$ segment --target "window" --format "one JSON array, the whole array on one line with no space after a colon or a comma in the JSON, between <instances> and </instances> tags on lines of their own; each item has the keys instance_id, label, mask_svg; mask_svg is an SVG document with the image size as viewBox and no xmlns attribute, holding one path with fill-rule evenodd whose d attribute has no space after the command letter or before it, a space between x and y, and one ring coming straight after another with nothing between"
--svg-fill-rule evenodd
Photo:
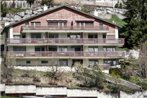
<instances>
[{"instance_id":1,"label":"window","mask_svg":"<svg viewBox=\"0 0 147 98\"><path fill-rule=\"evenodd\" d=\"M46 49L49 49L49 51L57 51L57 46L50 46Z\"/></svg>"},{"instance_id":2,"label":"window","mask_svg":"<svg viewBox=\"0 0 147 98\"><path fill-rule=\"evenodd\" d=\"M41 38L41 34L39 33L32 33L31 36L31 38Z\"/></svg>"},{"instance_id":3,"label":"window","mask_svg":"<svg viewBox=\"0 0 147 98\"><path fill-rule=\"evenodd\" d=\"M28 26L30 24L27 22L25 22L25 26Z\"/></svg>"},{"instance_id":4,"label":"window","mask_svg":"<svg viewBox=\"0 0 147 98\"><path fill-rule=\"evenodd\" d=\"M58 38L58 34L49 34L49 38Z\"/></svg>"},{"instance_id":5,"label":"window","mask_svg":"<svg viewBox=\"0 0 147 98\"><path fill-rule=\"evenodd\" d=\"M107 39L115 39L115 35L107 35Z\"/></svg>"},{"instance_id":6,"label":"window","mask_svg":"<svg viewBox=\"0 0 147 98\"><path fill-rule=\"evenodd\" d=\"M89 66L99 65L98 64L98 60L89 60Z\"/></svg>"},{"instance_id":7,"label":"window","mask_svg":"<svg viewBox=\"0 0 147 98\"><path fill-rule=\"evenodd\" d=\"M88 38L97 38L98 37L97 34L88 34Z\"/></svg>"},{"instance_id":8,"label":"window","mask_svg":"<svg viewBox=\"0 0 147 98\"><path fill-rule=\"evenodd\" d=\"M26 34L22 34L21 38L22 36L22 38L26 38Z\"/></svg>"},{"instance_id":9,"label":"window","mask_svg":"<svg viewBox=\"0 0 147 98\"><path fill-rule=\"evenodd\" d=\"M93 21L89 21L85 22L85 27L93 27L94 25Z\"/></svg>"},{"instance_id":10,"label":"window","mask_svg":"<svg viewBox=\"0 0 147 98\"><path fill-rule=\"evenodd\" d=\"M68 66L68 60L64 60L63 59L59 60L59 66Z\"/></svg>"},{"instance_id":11,"label":"window","mask_svg":"<svg viewBox=\"0 0 147 98\"><path fill-rule=\"evenodd\" d=\"M26 64L31 64L31 61L26 61Z\"/></svg>"},{"instance_id":12,"label":"window","mask_svg":"<svg viewBox=\"0 0 147 98\"><path fill-rule=\"evenodd\" d=\"M26 47L24 46L13 46L13 51L26 51Z\"/></svg>"},{"instance_id":13,"label":"window","mask_svg":"<svg viewBox=\"0 0 147 98\"><path fill-rule=\"evenodd\" d=\"M67 37L70 38L81 38L81 34L68 34Z\"/></svg>"},{"instance_id":14,"label":"window","mask_svg":"<svg viewBox=\"0 0 147 98\"><path fill-rule=\"evenodd\" d=\"M37 27L41 26L41 22L31 22L31 26Z\"/></svg>"},{"instance_id":15,"label":"window","mask_svg":"<svg viewBox=\"0 0 147 98\"><path fill-rule=\"evenodd\" d=\"M88 50L90 52L98 52L98 48L96 47L89 47Z\"/></svg>"},{"instance_id":16,"label":"window","mask_svg":"<svg viewBox=\"0 0 147 98\"><path fill-rule=\"evenodd\" d=\"M42 64L47 64L49 62L47 61L41 61Z\"/></svg>"},{"instance_id":17,"label":"window","mask_svg":"<svg viewBox=\"0 0 147 98\"><path fill-rule=\"evenodd\" d=\"M80 20L82 21L79 20L75 22L77 22L77 27L93 27L94 26L94 22L92 21L86 21L82 20L84 21Z\"/></svg>"},{"instance_id":18,"label":"window","mask_svg":"<svg viewBox=\"0 0 147 98\"><path fill-rule=\"evenodd\" d=\"M51 21L49 23L48 21L48 26L51 27L57 27L58 26L58 22L54 21L56 22Z\"/></svg>"},{"instance_id":19,"label":"window","mask_svg":"<svg viewBox=\"0 0 147 98\"><path fill-rule=\"evenodd\" d=\"M84 22L81 22L77 21L77 27L84 27Z\"/></svg>"},{"instance_id":20,"label":"window","mask_svg":"<svg viewBox=\"0 0 147 98\"><path fill-rule=\"evenodd\" d=\"M111 64L111 60L104 60L104 64Z\"/></svg>"},{"instance_id":21,"label":"window","mask_svg":"<svg viewBox=\"0 0 147 98\"><path fill-rule=\"evenodd\" d=\"M114 66L118 64L118 61L116 60L104 60L104 64L108 64L112 66Z\"/></svg>"},{"instance_id":22,"label":"window","mask_svg":"<svg viewBox=\"0 0 147 98\"><path fill-rule=\"evenodd\" d=\"M20 35L14 35L14 38L20 38Z\"/></svg>"},{"instance_id":23,"label":"window","mask_svg":"<svg viewBox=\"0 0 147 98\"><path fill-rule=\"evenodd\" d=\"M59 22L59 26L62 27L66 27L67 26L67 22Z\"/></svg>"},{"instance_id":24,"label":"window","mask_svg":"<svg viewBox=\"0 0 147 98\"><path fill-rule=\"evenodd\" d=\"M103 30L103 23L99 23L99 29L102 30Z\"/></svg>"},{"instance_id":25,"label":"window","mask_svg":"<svg viewBox=\"0 0 147 98\"><path fill-rule=\"evenodd\" d=\"M67 20L48 20L48 26L51 27L66 27L67 25Z\"/></svg>"},{"instance_id":26,"label":"window","mask_svg":"<svg viewBox=\"0 0 147 98\"><path fill-rule=\"evenodd\" d=\"M35 51L45 51L45 47L41 46L35 46Z\"/></svg>"},{"instance_id":27,"label":"window","mask_svg":"<svg viewBox=\"0 0 147 98\"><path fill-rule=\"evenodd\" d=\"M59 51L60 51L63 52L61 51L66 52L67 51L67 47L59 47Z\"/></svg>"},{"instance_id":28,"label":"window","mask_svg":"<svg viewBox=\"0 0 147 98\"><path fill-rule=\"evenodd\" d=\"M104 48L103 47L104 52L115 52L116 50L115 46L114 48L112 47L109 48L110 47L106 48L108 47Z\"/></svg>"},{"instance_id":29,"label":"window","mask_svg":"<svg viewBox=\"0 0 147 98\"><path fill-rule=\"evenodd\" d=\"M106 34L103 34L103 38L106 38Z\"/></svg>"}]
</instances>

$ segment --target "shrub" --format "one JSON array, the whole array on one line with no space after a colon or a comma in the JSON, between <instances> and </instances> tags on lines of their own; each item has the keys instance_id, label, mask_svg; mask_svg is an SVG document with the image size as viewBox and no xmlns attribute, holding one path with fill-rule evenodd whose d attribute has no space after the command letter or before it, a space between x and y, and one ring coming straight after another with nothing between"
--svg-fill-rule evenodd
<instances>
[{"instance_id":1,"label":"shrub","mask_svg":"<svg viewBox=\"0 0 147 98\"><path fill-rule=\"evenodd\" d=\"M147 90L147 82L141 81L143 82L138 82L137 84L141 86L143 86L141 87L145 90Z\"/></svg>"},{"instance_id":2,"label":"shrub","mask_svg":"<svg viewBox=\"0 0 147 98\"><path fill-rule=\"evenodd\" d=\"M40 79L36 77L33 77L33 82L40 82Z\"/></svg>"},{"instance_id":3,"label":"shrub","mask_svg":"<svg viewBox=\"0 0 147 98\"><path fill-rule=\"evenodd\" d=\"M108 87L111 91L111 93L118 93L119 91L119 86L115 84L109 84Z\"/></svg>"},{"instance_id":4,"label":"shrub","mask_svg":"<svg viewBox=\"0 0 147 98\"><path fill-rule=\"evenodd\" d=\"M140 78L136 76L130 76L130 79L128 79L132 82L136 83L140 82Z\"/></svg>"},{"instance_id":5,"label":"shrub","mask_svg":"<svg viewBox=\"0 0 147 98\"><path fill-rule=\"evenodd\" d=\"M29 77L31 76L27 73L25 73L20 76L22 77Z\"/></svg>"},{"instance_id":6,"label":"shrub","mask_svg":"<svg viewBox=\"0 0 147 98\"><path fill-rule=\"evenodd\" d=\"M118 78L121 77L121 72L119 68L111 68L109 71L109 73L113 76Z\"/></svg>"}]
</instances>

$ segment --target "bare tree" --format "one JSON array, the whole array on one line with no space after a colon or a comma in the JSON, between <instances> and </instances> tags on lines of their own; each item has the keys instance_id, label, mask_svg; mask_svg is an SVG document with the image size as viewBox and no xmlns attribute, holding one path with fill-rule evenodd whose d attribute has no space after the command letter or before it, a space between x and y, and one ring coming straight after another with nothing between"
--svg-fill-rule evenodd
<instances>
[{"instance_id":1,"label":"bare tree","mask_svg":"<svg viewBox=\"0 0 147 98\"><path fill-rule=\"evenodd\" d=\"M140 53L139 64L141 72L142 77L147 78L147 40L145 43L141 45Z\"/></svg>"},{"instance_id":2,"label":"bare tree","mask_svg":"<svg viewBox=\"0 0 147 98\"><path fill-rule=\"evenodd\" d=\"M97 89L102 89L104 87L103 82L105 77L98 65L96 65L91 68L89 68L80 64L78 66L78 64L75 66L77 70L75 74L75 76L76 76L78 80L82 81L82 82L81 86L92 87L99 88Z\"/></svg>"},{"instance_id":3,"label":"bare tree","mask_svg":"<svg viewBox=\"0 0 147 98\"><path fill-rule=\"evenodd\" d=\"M48 83L50 84L55 85L57 85L58 82L62 76L63 73L59 67L59 66L63 66L62 65L56 64L54 60L51 60L50 63L52 65L48 65L50 66L50 68L48 72L46 72L45 76L50 78L52 80Z\"/></svg>"},{"instance_id":4,"label":"bare tree","mask_svg":"<svg viewBox=\"0 0 147 98\"><path fill-rule=\"evenodd\" d=\"M11 57L10 54L6 54L3 60L2 59L1 72L1 78L5 80L7 80L3 82L11 82L12 78L12 74L14 65L16 65L16 61L15 57Z\"/></svg>"}]
</instances>

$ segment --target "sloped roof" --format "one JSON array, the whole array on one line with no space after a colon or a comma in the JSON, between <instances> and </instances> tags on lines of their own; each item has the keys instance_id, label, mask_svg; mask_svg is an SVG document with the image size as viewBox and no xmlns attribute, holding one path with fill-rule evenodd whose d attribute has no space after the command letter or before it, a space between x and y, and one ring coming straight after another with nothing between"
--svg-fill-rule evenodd
<instances>
[{"instance_id":1,"label":"sloped roof","mask_svg":"<svg viewBox=\"0 0 147 98\"><path fill-rule=\"evenodd\" d=\"M97 17L93 15L91 15L89 14L76 9L65 5L61 6L51 9L44 11L44 12L37 15L32 16L17 22L11 24L7 26L6 25L4 29L9 27L13 27L14 26L22 23L26 21L29 21L30 20L38 17L44 15L48 13L50 13L63 8L67 8L71 10L75 11L82 14L95 19L98 20L100 20L106 23L119 27L119 26L113 23L107 21L101 18Z\"/></svg>"}]
</instances>

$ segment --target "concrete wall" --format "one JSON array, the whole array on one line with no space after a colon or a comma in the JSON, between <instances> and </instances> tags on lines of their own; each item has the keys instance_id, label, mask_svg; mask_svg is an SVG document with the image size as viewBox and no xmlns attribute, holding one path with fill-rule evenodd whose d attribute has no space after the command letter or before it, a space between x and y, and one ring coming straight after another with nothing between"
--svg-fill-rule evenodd
<instances>
[{"instance_id":1,"label":"concrete wall","mask_svg":"<svg viewBox=\"0 0 147 98\"><path fill-rule=\"evenodd\" d=\"M5 88L5 93L10 93L8 94L13 93L11 94L15 93L19 93L17 94L22 93L36 93L36 86L34 85L6 85Z\"/></svg>"},{"instance_id":2,"label":"concrete wall","mask_svg":"<svg viewBox=\"0 0 147 98\"><path fill-rule=\"evenodd\" d=\"M55 69L55 67L51 66L53 67L41 66L14 66L15 69L27 70L31 70L42 71L46 72L47 71L52 71L50 70ZM58 70L66 72L73 71L74 73L75 69L68 66L61 66L57 68L59 69Z\"/></svg>"},{"instance_id":3,"label":"concrete wall","mask_svg":"<svg viewBox=\"0 0 147 98\"><path fill-rule=\"evenodd\" d=\"M97 90L87 90L73 89L68 89L67 92L67 97L97 97Z\"/></svg>"},{"instance_id":4,"label":"concrete wall","mask_svg":"<svg viewBox=\"0 0 147 98\"><path fill-rule=\"evenodd\" d=\"M36 95L66 95L67 94L66 91L67 93L67 88L65 87L37 87L36 91Z\"/></svg>"},{"instance_id":5,"label":"concrete wall","mask_svg":"<svg viewBox=\"0 0 147 98\"><path fill-rule=\"evenodd\" d=\"M85 97L102 98L143 98L147 95L147 91L141 92L137 92L133 94L128 94L124 92L121 91L119 97L118 96L117 94L107 94L103 92L99 92L96 90L88 89L90 90L78 89L68 89L65 87L46 87L44 86L42 87L38 86L40 87L33 85L10 85L0 84L0 91L4 91L6 95L7 94L23 94L23 93L27 94L34 93L36 95L42 95L40 96L49 95L55 95L66 96L70 98L71 97L76 98L81 97Z\"/></svg>"},{"instance_id":6,"label":"concrete wall","mask_svg":"<svg viewBox=\"0 0 147 98\"><path fill-rule=\"evenodd\" d=\"M121 91L120 94L120 98L145 98L144 95L147 94L147 92L137 92L133 94L128 94L124 92Z\"/></svg>"}]
</instances>

